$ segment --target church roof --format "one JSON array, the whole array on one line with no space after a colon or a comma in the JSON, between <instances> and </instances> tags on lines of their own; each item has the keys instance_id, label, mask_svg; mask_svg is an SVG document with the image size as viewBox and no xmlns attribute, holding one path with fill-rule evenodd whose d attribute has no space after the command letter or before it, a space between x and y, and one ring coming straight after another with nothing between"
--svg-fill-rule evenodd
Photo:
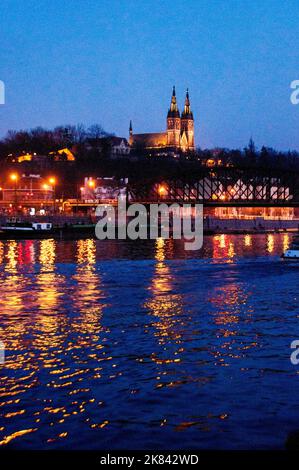
<instances>
[{"instance_id":1,"label":"church roof","mask_svg":"<svg viewBox=\"0 0 299 470\"><path fill-rule=\"evenodd\" d=\"M109 137L108 136L108 140L111 145L115 145L116 146L121 145L122 141L125 145L128 145L127 139L123 137L113 136Z\"/></svg>"},{"instance_id":2,"label":"church roof","mask_svg":"<svg viewBox=\"0 0 299 470\"><path fill-rule=\"evenodd\" d=\"M180 113L177 104L176 96L175 87L173 87L173 91L172 95L170 108L168 111L167 117L170 118L170 117L174 118L178 118L180 117Z\"/></svg>"},{"instance_id":3,"label":"church roof","mask_svg":"<svg viewBox=\"0 0 299 470\"><path fill-rule=\"evenodd\" d=\"M185 101L184 109L181 115L182 118L185 119L192 119L193 121L193 114L191 110L190 104L189 93L188 89L187 89Z\"/></svg>"},{"instance_id":4,"label":"church roof","mask_svg":"<svg viewBox=\"0 0 299 470\"><path fill-rule=\"evenodd\" d=\"M132 136L133 144L136 146L140 145L148 148L151 147L159 147L166 146L167 144L167 132L163 132L161 133L153 133L133 134Z\"/></svg>"}]
</instances>

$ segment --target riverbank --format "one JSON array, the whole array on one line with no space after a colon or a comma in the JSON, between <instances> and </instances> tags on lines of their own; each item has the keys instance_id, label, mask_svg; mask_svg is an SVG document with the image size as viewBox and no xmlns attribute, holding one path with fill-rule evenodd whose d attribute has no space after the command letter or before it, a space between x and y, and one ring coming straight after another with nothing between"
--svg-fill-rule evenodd
<instances>
[{"instance_id":1,"label":"riverbank","mask_svg":"<svg viewBox=\"0 0 299 470\"><path fill-rule=\"evenodd\" d=\"M280 232L295 232L299 230L299 219L273 219L261 217L257 217L244 219L240 218L233 218L227 219L210 216L206 216L204 219L204 232L209 233L236 233L257 233Z\"/></svg>"},{"instance_id":2,"label":"riverbank","mask_svg":"<svg viewBox=\"0 0 299 470\"><path fill-rule=\"evenodd\" d=\"M32 223L34 222L39 223L46 222L52 224L52 230L43 233L39 232L24 233L16 231L8 233L0 231L0 239L40 239L45 238L66 239L95 238L95 228L98 218L91 216L59 215L53 215L49 216L37 216L33 217L27 216L21 216L14 219L20 222ZM203 221L203 230L205 235L230 234L255 234L289 232L291 233L299 231L299 219L273 219L261 217L243 218L223 218L207 215ZM0 226L4 226L9 218L2 216L0 218Z\"/></svg>"}]
</instances>

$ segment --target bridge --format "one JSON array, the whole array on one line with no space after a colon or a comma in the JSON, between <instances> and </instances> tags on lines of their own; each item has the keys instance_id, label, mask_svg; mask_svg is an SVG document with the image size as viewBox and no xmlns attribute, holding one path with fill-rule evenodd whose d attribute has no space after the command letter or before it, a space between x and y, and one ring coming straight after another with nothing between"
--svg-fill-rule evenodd
<instances>
[{"instance_id":1,"label":"bridge","mask_svg":"<svg viewBox=\"0 0 299 470\"><path fill-rule=\"evenodd\" d=\"M153 203L158 201L168 203L201 203L207 206L253 206L299 207L299 172L287 170L252 168L219 167L213 168L201 167L191 174L184 174L171 175L165 178L145 178L141 180L130 181L128 188L128 195L131 202Z\"/></svg>"}]
</instances>

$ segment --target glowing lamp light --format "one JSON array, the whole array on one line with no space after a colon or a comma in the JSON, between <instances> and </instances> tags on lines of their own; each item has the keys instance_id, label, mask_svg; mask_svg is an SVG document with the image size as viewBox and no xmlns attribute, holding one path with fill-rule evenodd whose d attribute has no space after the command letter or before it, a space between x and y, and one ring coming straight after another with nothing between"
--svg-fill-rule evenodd
<instances>
[{"instance_id":1,"label":"glowing lamp light","mask_svg":"<svg viewBox=\"0 0 299 470\"><path fill-rule=\"evenodd\" d=\"M88 183L89 188L94 188L95 187L95 183L94 180L89 180Z\"/></svg>"},{"instance_id":2,"label":"glowing lamp light","mask_svg":"<svg viewBox=\"0 0 299 470\"><path fill-rule=\"evenodd\" d=\"M18 177L19 176L15 173L13 173L10 175L10 179L13 181L17 181Z\"/></svg>"},{"instance_id":3,"label":"glowing lamp light","mask_svg":"<svg viewBox=\"0 0 299 470\"><path fill-rule=\"evenodd\" d=\"M56 181L56 178L55 177L51 177L49 178L49 182L51 185L55 185Z\"/></svg>"},{"instance_id":4,"label":"glowing lamp light","mask_svg":"<svg viewBox=\"0 0 299 470\"><path fill-rule=\"evenodd\" d=\"M163 196L167 194L167 188L163 185L159 185L158 190L158 194L161 196Z\"/></svg>"},{"instance_id":5,"label":"glowing lamp light","mask_svg":"<svg viewBox=\"0 0 299 470\"><path fill-rule=\"evenodd\" d=\"M50 187L46 184L44 184L43 187L44 190L48 190L49 188Z\"/></svg>"}]
</instances>

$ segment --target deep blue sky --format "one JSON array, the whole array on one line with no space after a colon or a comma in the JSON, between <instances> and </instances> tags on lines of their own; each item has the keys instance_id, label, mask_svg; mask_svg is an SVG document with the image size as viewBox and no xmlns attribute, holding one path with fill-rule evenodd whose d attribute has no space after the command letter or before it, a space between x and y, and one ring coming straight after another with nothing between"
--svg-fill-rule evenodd
<instances>
[{"instance_id":1,"label":"deep blue sky","mask_svg":"<svg viewBox=\"0 0 299 470\"><path fill-rule=\"evenodd\" d=\"M151 132L164 130L166 113L170 99L172 84L176 85L180 110L182 106L186 87L190 90L191 103L195 117L196 144L204 148L217 146L243 147L252 135L258 147L264 144L281 149L295 148L299 150L299 107L290 104L290 82L299 78L299 42L298 0L164 0L1 0L0 7L0 79L6 83L6 104L0 107L0 136L4 135L8 129L28 128L39 125L50 127L61 124L98 122L108 131L127 137L129 120L133 119L134 132Z\"/></svg>"}]
</instances>

